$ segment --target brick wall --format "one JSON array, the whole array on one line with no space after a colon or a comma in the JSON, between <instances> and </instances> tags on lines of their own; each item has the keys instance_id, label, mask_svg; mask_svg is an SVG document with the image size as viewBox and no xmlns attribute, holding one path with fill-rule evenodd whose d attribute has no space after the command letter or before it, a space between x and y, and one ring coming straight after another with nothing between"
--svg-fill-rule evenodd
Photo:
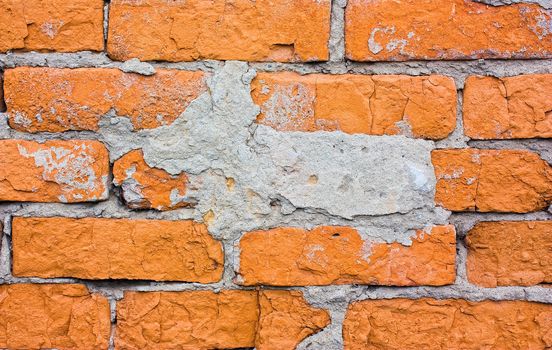
<instances>
[{"instance_id":1,"label":"brick wall","mask_svg":"<svg viewBox=\"0 0 552 350\"><path fill-rule=\"evenodd\" d=\"M550 0L256 0L0 0L0 348L12 349L450 349L543 349L552 347L552 7Z\"/></svg>"}]
</instances>

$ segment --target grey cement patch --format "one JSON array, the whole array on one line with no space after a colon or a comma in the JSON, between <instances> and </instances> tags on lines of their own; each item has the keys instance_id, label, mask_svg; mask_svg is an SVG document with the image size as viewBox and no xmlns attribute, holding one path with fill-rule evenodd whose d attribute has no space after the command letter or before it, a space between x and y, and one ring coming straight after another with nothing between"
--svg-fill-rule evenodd
<instances>
[{"instance_id":1,"label":"grey cement patch","mask_svg":"<svg viewBox=\"0 0 552 350\"><path fill-rule=\"evenodd\" d=\"M537 4L546 9L552 9L552 0L473 0L476 2L484 3L489 5L496 6L502 6L516 4L520 4L524 3L529 4Z\"/></svg>"},{"instance_id":2,"label":"grey cement patch","mask_svg":"<svg viewBox=\"0 0 552 350\"><path fill-rule=\"evenodd\" d=\"M135 73L147 76L154 75L155 73L155 68L150 64L146 62L141 62L138 58L134 58L124 62L119 68L121 71L129 73Z\"/></svg>"}]
</instances>

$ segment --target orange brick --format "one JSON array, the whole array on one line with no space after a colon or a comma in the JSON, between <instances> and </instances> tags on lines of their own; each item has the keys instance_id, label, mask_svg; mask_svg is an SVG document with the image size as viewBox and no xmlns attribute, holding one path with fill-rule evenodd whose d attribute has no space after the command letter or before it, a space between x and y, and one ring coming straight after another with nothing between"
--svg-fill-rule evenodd
<instances>
[{"instance_id":1,"label":"orange brick","mask_svg":"<svg viewBox=\"0 0 552 350\"><path fill-rule=\"evenodd\" d=\"M466 80L464 93L463 116L465 134L469 137L475 139L502 139L525 138L552 138L552 74L544 74L542 75L525 75L513 77L500 78L477 76L470 77Z\"/></svg>"},{"instance_id":2,"label":"orange brick","mask_svg":"<svg viewBox=\"0 0 552 350\"><path fill-rule=\"evenodd\" d=\"M278 350L295 349L299 342L311 334L315 333L328 324L329 318L327 312L309 307L303 299L301 292L295 291L249 291L225 290L217 294L210 291L166 292L126 292L124 297L117 305L117 328L115 342L115 349L211 349L249 348L255 347L260 350Z\"/></svg>"},{"instance_id":3,"label":"orange brick","mask_svg":"<svg viewBox=\"0 0 552 350\"><path fill-rule=\"evenodd\" d=\"M552 10L546 10L535 4L518 4L506 6L491 6L468 0L350 0L347 5L345 30L346 46L346 57L356 61L401 61L415 59L433 60L446 59L513 58L545 58L552 57L552 34L549 28L549 23L552 19Z\"/></svg>"},{"instance_id":4,"label":"orange brick","mask_svg":"<svg viewBox=\"0 0 552 350\"><path fill-rule=\"evenodd\" d=\"M73 284L14 284L10 285L0 285L0 347L10 349L39 349L54 348L62 350L87 349L108 349L110 330L110 309L107 299L97 294L90 294L85 286Z\"/></svg>"},{"instance_id":5,"label":"orange brick","mask_svg":"<svg viewBox=\"0 0 552 350\"><path fill-rule=\"evenodd\" d=\"M88 279L143 279L163 281L182 281L207 283L220 281L223 271L223 258L222 245L210 236L205 225L189 221L138 220L90 218L79 219L63 218L18 218L13 219L13 275L21 277L72 277Z\"/></svg>"},{"instance_id":6,"label":"orange brick","mask_svg":"<svg viewBox=\"0 0 552 350\"><path fill-rule=\"evenodd\" d=\"M130 73L124 73L117 69L87 68L69 69L21 67L5 71L5 97L10 126L20 131L33 132L60 132L68 130L97 130L100 118L113 109L117 115L129 117L136 129L153 128L163 125L171 124L186 108L190 103L206 90L204 73L174 70L158 70L154 76L146 76Z\"/></svg>"},{"instance_id":7,"label":"orange brick","mask_svg":"<svg viewBox=\"0 0 552 350\"><path fill-rule=\"evenodd\" d=\"M455 277L455 232L453 226L435 226L430 232L418 231L412 239L412 246L404 246L398 243L376 243L363 239L355 229L347 227L336 227L322 226L309 231L297 228L278 228L266 231L255 231L245 234L240 243L240 265L239 270L240 282L247 286L260 284L280 286L346 284L366 284L407 286L414 285L442 285L454 283Z\"/></svg>"},{"instance_id":8,"label":"orange brick","mask_svg":"<svg viewBox=\"0 0 552 350\"><path fill-rule=\"evenodd\" d=\"M480 222L471 230L466 238L468 248L467 269L468 278L470 282L484 287L492 287L514 285L529 286L541 283L552 283L552 221L520 221L516 222Z\"/></svg>"},{"instance_id":9,"label":"orange brick","mask_svg":"<svg viewBox=\"0 0 552 350\"><path fill-rule=\"evenodd\" d=\"M101 142L75 140L67 141L55 140L42 143L22 140L0 140L0 201L60 202L83 202L103 200L108 198L109 155L105 147Z\"/></svg>"},{"instance_id":10,"label":"orange brick","mask_svg":"<svg viewBox=\"0 0 552 350\"><path fill-rule=\"evenodd\" d=\"M328 46L330 23L330 0L282 0L278 1L264 0L240 0L229 2L225 0L206 1L202 0L173 1L159 0L142 0L138 1L112 0L110 7L108 43L108 53L113 59L124 60L135 57L144 60L187 61L206 59L258 61L322 61L328 59Z\"/></svg>"},{"instance_id":11,"label":"orange brick","mask_svg":"<svg viewBox=\"0 0 552 350\"><path fill-rule=\"evenodd\" d=\"M191 204L185 200L188 179L185 173L174 176L161 169L153 168L149 167L145 161L141 150L135 150L126 154L115 162L113 168L114 184L122 187L122 195L128 207L135 209L146 209L169 210L188 206Z\"/></svg>"},{"instance_id":12,"label":"orange brick","mask_svg":"<svg viewBox=\"0 0 552 350\"><path fill-rule=\"evenodd\" d=\"M24 1L18 0L0 0L0 52L5 52L9 50L23 50L72 52L85 50L100 51L104 49L103 28L103 0L28 0Z\"/></svg>"},{"instance_id":13,"label":"orange brick","mask_svg":"<svg viewBox=\"0 0 552 350\"><path fill-rule=\"evenodd\" d=\"M252 84L252 96L255 102L262 107L257 122L284 131L313 131L322 130L331 131L338 130L352 134L358 133L377 135L407 133L419 138L440 139L447 137L456 127L456 88L452 79L442 76L415 77L391 75L385 76L347 75L329 75L315 74L302 76L296 73L259 73Z\"/></svg>"},{"instance_id":14,"label":"orange brick","mask_svg":"<svg viewBox=\"0 0 552 350\"><path fill-rule=\"evenodd\" d=\"M552 168L535 153L522 150L489 150L467 149L449 149L432 151L432 159L437 180L435 200L437 204L453 211L506 212L513 212L522 213L545 209L552 200Z\"/></svg>"},{"instance_id":15,"label":"orange brick","mask_svg":"<svg viewBox=\"0 0 552 350\"><path fill-rule=\"evenodd\" d=\"M494 301L472 302L456 299L439 300L423 298L418 300L399 299L377 300L367 300L354 303L349 306L343 326L344 348L348 350L375 349L526 349L544 349L552 346L552 305L518 301Z\"/></svg>"}]
</instances>

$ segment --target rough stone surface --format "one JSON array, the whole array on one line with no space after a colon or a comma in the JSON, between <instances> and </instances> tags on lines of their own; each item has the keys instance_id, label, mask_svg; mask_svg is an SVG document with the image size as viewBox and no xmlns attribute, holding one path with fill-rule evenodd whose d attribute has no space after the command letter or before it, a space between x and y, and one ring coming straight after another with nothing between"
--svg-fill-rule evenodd
<instances>
[{"instance_id":1,"label":"rough stone surface","mask_svg":"<svg viewBox=\"0 0 552 350\"><path fill-rule=\"evenodd\" d=\"M46 141L42 143L22 140L0 140L0 201L60 202L82 202L103 200L108 197L109 158L107 150L102 143L95 141L84 141L76 140L66 141L58 140Z\"/></svg>"},{"instance_id":2,"label":"rough stone surface","mask_svg":"<svg viewBox=\"0 0 552 350\"><path fill-rule=\"evenodd\" d=\"M20 131L33 132L59 132L69 130L97 130L100 118L112 110L118 115L130 118L135 129L152 128L172 123L198 95L205 91L204 74L200 72L189 72L174 70L160 70L153 76L147 77L136 74L124 73L116 69L87 68L67 69L22 67L5 71L5 98L10 126Z\"/></svg>"},{"instance_id":3,"label":"rough stone surface","mask_svg":"<svg viewBox=\"0 0 552 350\"><path fill-rule=\"evenodd\" d=\"M115 162L113 166L113 182L116 186L120 186L122 190L122 196L127 206L133 209L146 209L169 210L184 207L191 205L190 201L186 197L188 178L184 173L174 176L161 169L152 168L148 166L144 160L142 151L138 150L134 150L126 154Z\"/></svg>"},{"instance_id":4,"label":"rough stone surface","mask_svg":"<svg viewBox=\"0 0 552 350\"><path fill-rule=\"evenodd\" d=\"M362 0L349 0L346 11L346 21L345 32L347 57L355 61L378 61L424 59L432 60L495 58L509 59L514 58L552 58L552 32L550 28L552 12L534 4L518 4L494 7L468 0L387 0L368 1Z\"/></svg>"},{"instance_id":5,"label":"rough stone surface","mask_svg":"<svg viewBox=\"0 0 552 350\"><path fill-rule=\"evenodd\" d=\"M279 228L267 231L258 231L247 233L240 241L240 265L238 275L238 281L245 285L261 284L265 285L288 286L342 284L352 284L401 285L441 285L455 283L455 235L453 226L439 226L426 230L419 230L412 238L412 244L409 248L398 243L387 244L362 238L358 231L347 227L319 227L309 231L296 228Z\"/></svg>"},{"instance_id":6,"label":"rough stone surface","mask_svg":"<svg viewBox=\"0 0 552 350\"><path fill-rule=\"evenodd\" d=\"M211 237L205 225L189 221L136 220L89 218L78 219L64 218L26 218L16 217L12 223L13 257L13 275L21 277L72 277L88 279L139 279L165 281L181 281L206 283L219 281L222 276L223 264L222 244Z\"/></svg>"},{"instance_id":7,"label":"rough stone surface","mask_svg":"<svg viewBox=\"0 0 552 350\"><path fill-rule=\"evenodd\" d=\"M136 73L148 76L155 74L155 69L150 63L142 62L138 59L134 58L124 62L120 67L123 72L130 73Z\"/></svg>"},{"instance_id":8,"label":"rough stone surface","mask_svg":"<svg viewBox=\"0 0 552 350\"><path fill-rule=\"evenodd\" d=\"M402 349L406 348L443 349L457 348L468 349L495 348L534 349L544 349L552 346L552 305L514 301L486 301L476 303L453 299L441 300L423 298L417 300L399 299L377 300L368 300L354 303L349 307L344 323L343 333L346 350L375 349Z\"/></svg>"},{"instance_id":9,"label":"rough stone surface","mask_svg":"<svg viewBox=\"0 0 552 350\"><path fill-rule=\"evenodd\" d=\"M467 234L466 241L468 249L467 266L467 276L470 282L485 287L493 288L498 286L517 285L529 286L541 283L552 283L552 221L506 221L502 222L480 222Z\"/></svg>"},{"instance_id":10,"label":"rough stone surface","mask_svg":"<svg viewBox=\"0 0 552 350\"><path fill-rule=\"evenodd\" d=\"M545 209L552 200L552 167L532 152L521 150L494 150L461 149L457 150L434 150L432 156L436 176L438 180L435 198L437 204L454 211L509 212L523 213Z\"/></svg>"},{"instance_id":11,"label":"rough stone surface","mask_svg":"<svg viewBox=\"0 0 552 350\"><path fill-rule=\"evenodd\" d=\"M500 78L476 76L467 79L464 92L463 122L465 133L468 137L475 139L502 139L525 138L552 138L552 75L523 75L521 76Z\"/></svg>"},{"instance_id":12,"label":"rough stone surface","mask_svg":"<svg viewBox=\"0 0 552 350\"><path fill-rule=\"evenodd\" d=\"M100 0L30 0L26 1L14 0L0 0L0 52L5 52L11 50L25 50L71 52L86 50L100 51L104 49L103 30L103 8L104 2Z\"/></svg>"},{"instance_id":13,"label":"rough stone surface","mask_svg":"<svg viewBox=\"0 0 552 350\"><path fill-rule=\"evenodd\" d=\"M115 341L115 349L167 349L182 348L186 349L241 348L255 347L261 350L294 349L296 344L309 335L316 332L328 324L329 318L325 311L312 308L304 302L302 292L288 291L249 291L225 290L218 293L207 291L175 292L155 292L145 293L127 292L122 300L117 303L117 331Z\"/></svg>"},{"instance_id":14,"label":"rough stone surface","mask_svg":"<svg viewBox=\"0 0 552 350\"><path fill-rule=\"evenodd\" d=\"M258 350L294 350L301 341L307 337L318 332L330 323L330 318L327 311L310 307L303 297L302 291L269 290L258 292L260 316L258 323L255 347Z\"/></svg>"},{"instance_id":15,"label":"rough stone surface","mask_svg":"<svg viewBox=\"0 0 552 350\"><path fill-rule=\"evenodd\" d=\"M442 76L415 77L403 76L329 75L316 74L301 76L297 73L259 73L251 85L254 102L261 106L261 112L257 120L261 124L267 125L282 131L315 131L320 130L333 131L338 130L352 134L358 133L375 135L396 134L433 139L441 139L446 137L454 130L456 123L456 89L452 79Z\"/></svg>"},{"instance_id":16,"label":"rough stone surface","mask_svg":"<svg viewBox=\"0 0 552 350\"><path fill-rule=\"evenodd\" d=\"M190 61L201 59L264 61L323 61L329 59L328 44L330 26L330 0L319 0L247 1L241 0L230 3L223 0L208 1L200 0L177 1L169 2L165 0L145 0L137 1L115 0L110 3L108 46L108 53L113 59L122 60L137 58L141 60Z\"/></svg>"},{"instance_id":17,"label":"rough stone surface","mask_svg":"<svg viewBox=\"0 0 552 350\"><path fill-rule=\"evenodd\" d=\"M0 347L10 349L41 349L54 348L62 350L77 349L108 349L110 329L110 313L108 301L105 297L90 293L85 286L72 284L15 284L13 285L0 285Z\"/></svg>"}]
</instances>

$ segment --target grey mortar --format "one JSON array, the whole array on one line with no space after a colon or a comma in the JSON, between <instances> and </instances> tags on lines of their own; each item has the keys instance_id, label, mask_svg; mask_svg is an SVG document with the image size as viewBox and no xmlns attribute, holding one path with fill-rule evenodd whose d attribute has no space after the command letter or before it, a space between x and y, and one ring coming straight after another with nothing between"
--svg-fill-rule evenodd
<instances>
[{"instance_id":1,"label":"grey mortar","mask_svg":"<svg viewBox=\"0 0 552 350\"><path fill-rule=\"evenodd\" d=\"M552 73L552 60L507 60L378 62L364 63L344 61L344 14L345 0L332 1L329 62L305 64L279 63L229 63L218 61L179 62L146 62L154 69L200 70L214 75L210 85L210 92L201 96L174 124L151 131L133 132L129 119L111 114L103 119L100 133L76 132L31 134L16 132L8 127L5 114L0 114L0 139L15 138L41 141L51 139L98 139L106 143L114 159L133 148L145 148L148 163L171 172L190 171L192 182L201 180L203 188L189 195L200 201L195 209L180 209L168 212L132 211L122 205L113 187L109 201L68 205L53 203L0 203L0 217L4 222L4 233L0 243L0 283L85 283L91 291L102 293L110 299L113 322L115 317L115 301L121 298L124 290L157 291L214 290L242 288L234 283L239 259L239 238L245 231L280 226L312 227L320 225L344 225L357 227L365 238L390 242L396 241L409 245L412 230L431 224L454 223L458 235L457 280L454 285L441 287L398 287L345 285L337 286L284 288L303 291L306 299L314 306L328 309L333 322L321 332L304 340L297 349L343 349L341 328L347 306L352 302L367 299L396 298L461 298L471 300L523 300L552 303L551 289L540 286L485 288L469 285L465 275L466 249L462 240L477 221L512 220L552 220L552 214L547 212L522 214L468 213L450 213L442 209L426 206L401 213L382 215L347 215L346 211L330 212L327 208L295 206L283 193L271 193L254 178L254 192L247 192L241 184L251 180L250 174L235 174L237 169L259 169L252 165L252 160L271 155L270 147L281 138L294 147L296 142L344 142L350 151L357 138L344 135L277 135L264 127L255 127L253 120L258 108L250 101L248 85L255 72L293 71L302 74L318 73L333 74L396 74L419 75L439 74L453 77L459 91L457 128L447 139L436 142L431 148L465 147L492 148L517 148L533 150L551 163L550 140L471 141L463 136L461 115L462 93L465 78L471 75L490 75L500 77L539 73ZM240 208L245 202L249 205L246 213L237 213L233 210L225 211L212 226L213 235L223 241L225 252L225 273L221 282L210 284L140 281L94 281L65 278L46 279L34 278L16 278L11 275L11 217L16 216L46 216L136 218L175 220L191 219L201 220L204 213L214 208ZM0 54L0 70L21 66L44 66L64 68L95 67L124 69L125 62L112 61L105 53L28 53ZM246 143L216 148L215 153L200 146L210 147L221 130L206 130L206 136L198 132L202 121L223 116L237 119L216 119L234 130L240 129L239 136ZM171 144L183 130L187 133L192 145L179 143L181 147L190 146L200 152L189 160L192 153L179 148L177 161L170 161ZM551 0L477 0L496 6L518 3L536 3L545 8L551 8ZM236 181L234 192L229 196L226 179L233 176ZM268 137L268 149L258 142L260 136ZM412 141L398 136L396 142L408 144ZM372 143L367 135L359 141ZM104 27L107 34L107 15Z\"/></svg>"}]
</instances>

